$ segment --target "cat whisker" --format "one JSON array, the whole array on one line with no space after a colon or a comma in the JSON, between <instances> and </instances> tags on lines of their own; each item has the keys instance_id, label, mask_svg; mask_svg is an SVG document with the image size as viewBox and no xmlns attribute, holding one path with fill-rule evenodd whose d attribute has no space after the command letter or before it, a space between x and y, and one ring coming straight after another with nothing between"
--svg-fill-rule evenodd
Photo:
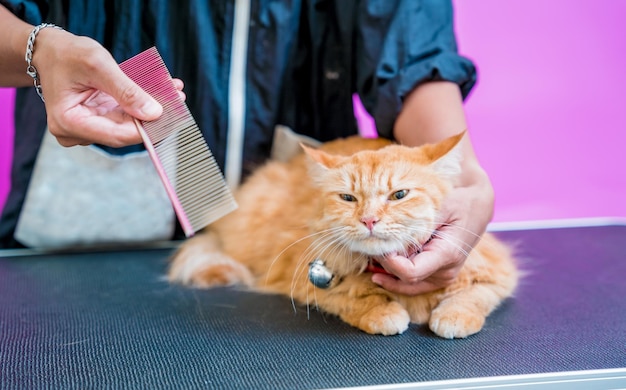
<instances>
[{"instance_id":1,"label":"cat whisker","mask_svg":"<svg viewBox=\"0 0 626 390\"><path fill-rule=\"evenodd\" d=\"M320 311L319 310L319 305L317 295L317 289L314 285L313 287L313 289L314 301L316 310ZM307 318L309 321L310 317L310 307L308 297L307 298Z\"/></svg>"},{"instance_id":2,"label":"cat whisker","mask_svg":"<svg viewBox=\"0 0 626 390\"><path fill-rule=\"evenodd\" d=\"M447 232L444 232L440 230L435 230L432 235L447 240L454 240L458 242L467 248L467 250L463 252L466 257L469 257L472 253L472 249L477 245L479 241L482 241L482 236L477 234L470 230L455 224L440 222L442 223L438 223L438 226L443 226L458 229L471 235L477 238L478 240L473 246L453 236ZM493 249L495 248L487 242L483 244Z\"/></svg>"},{"instance_id":3,"label":"cat whisker","mask_svg":"<svg viewBox=\"0 0 626 390\"><path fill-rule=\"evenodd\" d=\"M477 251L474 251L472 246L466 243L462 242L463 241L459 239L455 239L458 241L462 243L469 248L468 250L464 250L458 245L456 245L452 242L451 242L454 238L446 235L442 235L439 231L439 233L434 233L433 235L438 237L442 239L449 244L454 246L457 249L468 259L474 257L474 258L478 257L482 257L481 256ZM487 244L482 244L485 245Z\"/></svg>"},{"instance_id":4,"label":"cat whisker","mask_svg":"<svg viewBox=\"0 0 626 390\"><path fill-rule=\"evenodd\" d=\"M268 268L266 275L265 282L267 286L269 276L270 276L272 268L278 259L288 250L299 243L310 238L314 237L318 235L331 234L328 232L332 232L336 230L341 229L341 227L337 228L333 228L314 233L310 234L295 241L283 249L271 262Z\"/></svg>"},{"instance_id":5,"label":"cat whisker","mask_svg":"<svg viewBox=\"0 0 626 390\"><path fill-rule=\"evenodd\" d=\"M472 246L457 238L446 234L439 231L431 232L432 236L440 239L450 245L461 253L468 258L473 255ZM411 230L420 233L426 233L425 229L412 228Z\"/></svg>"},{"instance_id":6,"label":"cat whisker","mask_svg":"<svg viewBox=\"0 0 626 390\"><path fill-rule=\"evenodd\" d=\"M369 261L370 256L358 251L354 251L348 246L340 243L335 249L341 251L335 255L330 256L330 259L335 262L340 262L345 265L342 267L333 266L332 269L341 269L343 273L348 273L355 272L359 273L365 270ZM348 240L341 240L342 243Z\"/></svg>"},{"instance_id":7,"label":"cat whisker","mask_svg":"<svg viewBox=\"0 0 626 390\"><path fill-rule=\"evenodd\" d=\"M465 255L466 257L469 256L472 246L461 240L455 237L446 234L439 231L434 231L432 232L424 228L411 227L410 231L418 233L429 233L432 237L436 237L441 239L448 244L451 245ZM420 252L423 248L423 244L421 245L418 244Z\"/></svg>"},{"instance_id":8,"label":"cat whisker","mask_svg":"<svg viewBox=\"0 0 626 390\"><path fill-rule=\"evenodd\" d=\"M481 235L479 235L472 231L461 226L455 224L443 222L436 222L434 223L441 227L441 226L458 229L471 235L477 238L478 240L473 246L461 240L451 236L448 232L443 232L440 230L435 230L432 235L437 235L439 238L456 240L458 241L467 247L467 251L464 252L465 256L468 257L475 253L471 250L481 242L482 242L484 246L489 248L492 250L496 250L498 249L487 240L483 240Z\"/></svg>"},{"instance_id":9,"label":"cat whisker","mask_svg":"<svg viewBox=\"0 0 626 390\"><path fill-rule=\"evenodd\" d=\"M297 286L298 281L302 280L303 283L307 284L309 280L300 276L302 272L306 272L309 269L305 266L319 256L310 256L302 257L296 269L301 269L295 272L296 273L292 279L292 283L291 298L293 303L294 301L293 292ZM309 294L310 288L306 287L306 297L307 319L310 319L310 309L311 307L310 303ZM315 303L315 307L319 309L319 304L317 298L317 287L314 285L312 285L313 293L313 299ZM320 251L321 255L320 256L324 257L325 250L329 247L334 248L333 241L325 243L325 248Z\"/></svg>"},{"instance_id":10,"label":"cat whisker","mask_svg":"<svg viewBox=\"0 0 626 390\"><path fill-rule=\"evenodd\" d=\"M412 237L408 240L409 247L406 247L407 242L405 242L399 238L397 236L396 238L397 243L398 242L399 246L403 247L404 249L402 253L403 255L408 257L410 255L409 250L410 247L413 246L417 247L417 250L420 251L422 250L422 246L416 238Z\"/></svg>"},{"instance_id":11,"label":"cat whisker","mask_svg":"<svg viewBox=\"0 0 626 390\"><path fill-rule=\"evenodd\" d=\"M469 244L462 240L449 234L440 231L436 231L432 233L433 237L436 237L441 238L447 242L452 243L454 242L459 248L463 248L463 251L465 255L469 254L473 247Z\"/></svg>"},{"instance_id":12,"label":"cat whisker","mask_svg":"<svg viewBox=\"0 0 626 390\"><path fill-rule=\"evenodd\" d=\"M291 293L292 305L295 305L294 301L293 292L300 280L308 284L308 278L303 278L300 276L306 269L305 264L309 264L313 259L320 258L329 263L330 268L334 268L337 262L352 258L357 261L360 259L365 260L367 259L361 254L355 259L351 256L352 252L349 248L341 244L341 235L337 236L337 233L341 233L349 230L347 227L336 230L330 231L325 235L315 240L304 252L296 267L292 281ZM310 319L310 306L309 288L307 288L306 297L307 315ZM313 299L315 303L315 307L319 308L316 286L312 286L313 292Z\"/></svg>"},{"instance_id":13,"label":"cat whisker","mask_svg":"<svg viewBox=\"0 0 626 390\"><path fill-rule=\"evenodd\" d=\"M488 241L482 240L483 236L463 227L455 224L442 222L438 224L440 225L439 226L454 228L464 231L477 238L477 243L473 246L476 246L480 240L480 242L485 242L484 244L485 246L491 248L489 249L493 249L497 248Z\"/></svg>"},{"instance_id":14,"label":"cat whisker","mask_svg":"<svg viewBox=\"0 0 626 390\"><path fill-rule=\"evenodd\" d=\"M367 267L367 265L370 259L370 257L365 255L359 252L359 256L353 260L360 266L358 270L359 273L363 272Z\"/></svg>"},{"instance_id":15,"label":"cat whisker","mask_svg":"<svg viewBox=\"0 0 626 390\"><path fill-rule=\"evenodd\" d=\"M455 239L452 237L444 235L440 233L434 233L433 236L441 239L448 244L452 246L456 249L466 257L470 256L471 249L470 245L463 242L461 240ZM470 248L468 250L464 249L461 245L465 245L466 246ZM458 244L453 241L457 241L461 243L462 244Z\"/></svg>"},{"instance_id":16,"label":"cat whisker","mask_svg":"<svg viewBox=\"0 0 626 390\"><path fill-rule=\"evenodd\" d=\"M439 227L448 227L458 229L469 234L478 239L482 239L482 236L478 234L473 231L463 227L456 224L446 222L442 221L435 221L435 225Z\"/></svg>"},{"instance_id":17,"label":"cat whisker","mask_svg":"<svg viewBox=\"0 0 626 390\"><path fill-rule=\"evenodd\" d=\"M303 279L302 274L308 271L307 265L317 257L325 257L324 254L330 247L334 250L337 245L334 245L336 242L335 234L343 229L343 227L338 227L321 232L322 236L315 239L306 249L298 261L292 279L290 291L290 295L293 307L295 312L296 308L294 292L298 284L298 282L301 278L306 284L308 281L308 277ZM308 288L307 290L306 298L307 312L309 308Z\"/></svg>"},{"instance_id":18,"label":"cat whisker","mask_svg":"<svg viewBox=\"0 0 626 390\"><path fill-rule=\"evenodd\" d=\"M432 233L432 231L428 229L423 227L413 226L402 226L401 228L395 229L390 236L393 239L399 244L398 246L406 250L408 245L409 246L413 245L421 248L422 244L416 236L415 233L418 233L424 236L428 236L429 237Z\"/></svg>"}]
</instances>

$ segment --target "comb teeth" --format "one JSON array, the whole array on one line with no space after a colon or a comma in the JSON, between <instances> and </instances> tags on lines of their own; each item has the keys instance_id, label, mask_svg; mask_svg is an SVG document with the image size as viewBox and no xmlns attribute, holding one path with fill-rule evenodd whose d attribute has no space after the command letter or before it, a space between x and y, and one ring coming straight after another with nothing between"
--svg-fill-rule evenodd
<instances>
[{"instance_id":1,"label":"comb teeth","mask_svg":"<svg viewBox=\"0 0 626 390\"><path fill-rule=\"evenodd\" d=\"M185 102L180 98L171 78L170 74L157 50L153 47L121 63L120 68L134 81L163 106L163 114L159 119L149 122L135 121L149 154L166 189L182 227L188 238L201 229L237 208L237 206L220 170Z\"/></svg>"}]
</instances>

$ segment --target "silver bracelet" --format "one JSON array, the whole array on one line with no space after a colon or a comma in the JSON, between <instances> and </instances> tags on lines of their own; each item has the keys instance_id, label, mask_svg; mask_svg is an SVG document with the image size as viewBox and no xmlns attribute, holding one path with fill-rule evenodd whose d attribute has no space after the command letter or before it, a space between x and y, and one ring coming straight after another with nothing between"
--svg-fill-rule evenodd
<instances>
[{"instance_id":1,"label":"silver bracelet","mask_svg":"<svg viewBox=\"0 0 626 390\"><path fill-rule=\"evenodd\" d=\"M40 30L47 27L50 27L63 30L62 28L53 24L43 23L34 28L31 32L28 38L25 56L25 60L27 64L26 72L29 76L33 78L34 87L37 93L45 103L37 69L32 65L32 58L34 50L34 46L36 37Z\"/></svg>"}]
</instances>

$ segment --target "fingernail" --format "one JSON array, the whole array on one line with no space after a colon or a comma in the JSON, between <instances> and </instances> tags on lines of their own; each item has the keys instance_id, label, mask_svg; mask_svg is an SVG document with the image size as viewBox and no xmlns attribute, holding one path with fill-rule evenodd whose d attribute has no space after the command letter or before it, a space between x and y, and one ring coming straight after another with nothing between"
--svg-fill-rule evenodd
<instances>
[{"instance_id":1,"label":"fingernail","mask_svg":"<svg viewBox=\"0 0 626 390\"><path fill-rule=\"evenodd\" d=\"M162 109L158 103L154 101L149 101L143 105L140 110L145 115L149 117L155 117L160 115L162 110Z\"/></svg>"}]
</instances>

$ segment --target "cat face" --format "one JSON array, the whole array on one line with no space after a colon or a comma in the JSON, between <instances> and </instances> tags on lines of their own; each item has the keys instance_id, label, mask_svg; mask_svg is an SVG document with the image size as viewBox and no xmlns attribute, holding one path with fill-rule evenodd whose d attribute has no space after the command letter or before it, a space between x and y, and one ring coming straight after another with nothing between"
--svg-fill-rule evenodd
<instances>
[{"instance_id":1,"label":"cat face","mask_svg":"<svg viewBox=\"0 0 626 390\"><path fill-rule=\"evenodd\" d=\"M319 217L314 228L319 231L325 230L334 236L334 242L347 249L370 257L374 257L396 252L408 255L416 252L431 236L437 225L437 214L443 198L452 185L454 178L460 170L460 153L457 146L464 133L438 144L414 148L398 145L390 145L381 149L360 151L350 156L336 156L318 150L304 149L314 162L309 172L321 192Z\"/></svg>"}]
</instances>

